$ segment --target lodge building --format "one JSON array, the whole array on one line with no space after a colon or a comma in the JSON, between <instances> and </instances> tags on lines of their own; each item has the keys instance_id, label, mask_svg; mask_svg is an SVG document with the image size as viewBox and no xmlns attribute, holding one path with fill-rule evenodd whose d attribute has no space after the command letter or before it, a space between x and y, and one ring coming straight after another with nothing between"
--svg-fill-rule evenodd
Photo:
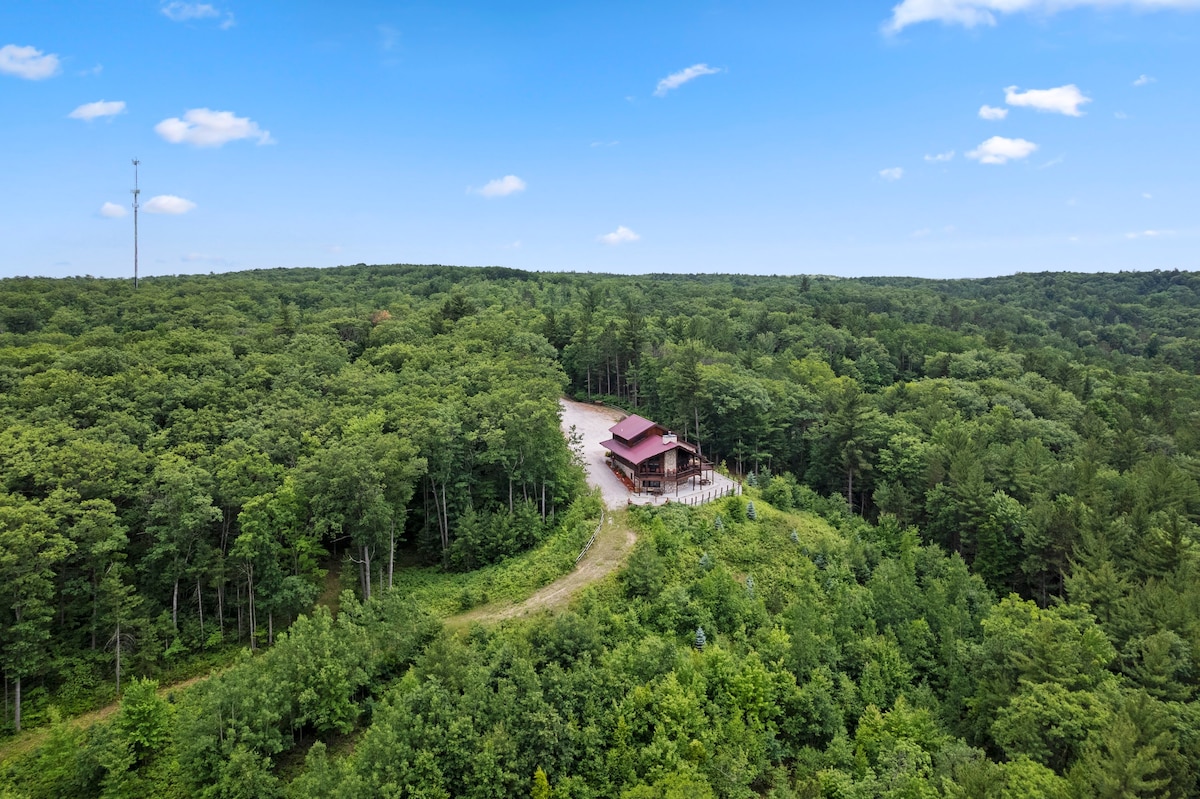
<instances>
[{"instance_id":1,"label":"lodge building","mask_svg":"<svg viewBox=\"0 0 1200 799\"><path fill-rule=\"evenodd\" d=\"M678 493L681 482L702 486L711 482L713 464L702 457L697 446L681 440L676 435L660 425L637 415L630 415L609 429L614 438L600 443L609 453L609 463L636 493L662 494L671 491Z\"/></svg>"}]
</instances>

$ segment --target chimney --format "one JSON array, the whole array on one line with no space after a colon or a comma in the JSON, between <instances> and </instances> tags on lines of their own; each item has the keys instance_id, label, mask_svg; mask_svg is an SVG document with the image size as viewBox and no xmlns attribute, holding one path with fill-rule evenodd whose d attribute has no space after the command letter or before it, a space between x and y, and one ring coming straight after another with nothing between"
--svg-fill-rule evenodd
<instances>
[{"instance_id":1,"label":"chimney","mask_svg":"<svg viewBox=\"0 0 1200 799\"><path fill-rule=\"evenodd\" d=\"M670 432L668 432L662 435L662 441L664 445L676 443L678 439L677 435Z\"/></svg>"}]
</instances>

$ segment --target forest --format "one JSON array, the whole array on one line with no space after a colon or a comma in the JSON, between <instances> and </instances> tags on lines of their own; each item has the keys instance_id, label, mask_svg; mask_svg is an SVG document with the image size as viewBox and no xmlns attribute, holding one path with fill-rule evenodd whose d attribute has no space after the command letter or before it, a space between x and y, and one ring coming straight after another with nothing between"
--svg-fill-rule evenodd
<instances>
[{"instance_id":1,"label":"forest","mask_svg":"<svg viewBox=\"0 0 1200 799\"><path fill-rule=\"evenodd\" d=\"M753 797L1186 797L1200 792L1200 581L1197 576L1200 470L1200 276L1188 272L1046 273L954 282L870 277L528 273L509 269L364 264L327 270L295 269L130 280L17 278L0 281L0 654L6 692L0 740L0 797ZM744 485L744 494L700 507L631 508L614 514L639 540L618 575L589 588L567 609L512 622L455 624L455 613L529 592L570 569L601 514L557 409L563 395L633 411L676 428Z\"/></svg>"}]
</instances>

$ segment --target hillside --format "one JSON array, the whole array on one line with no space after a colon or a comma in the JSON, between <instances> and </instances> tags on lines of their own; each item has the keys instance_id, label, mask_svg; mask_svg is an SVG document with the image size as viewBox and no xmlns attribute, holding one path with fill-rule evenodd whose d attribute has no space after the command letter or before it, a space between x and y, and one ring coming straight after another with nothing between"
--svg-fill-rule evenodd
<instances>
[{"instance_id":1,"label":"hillside","mask_svg":"<svg viewBox=\"0 0 1200 799\"><path fill-rule=\"evenodd\" d=\"M280 270L143 281L13 279L0 282L0 635L9 734L112 702L120 669L123 709L89 731L52 723L41 748L3 764L14 796L511 796L535 790L539 768L554 796L988 796L1195 795L1199 757L1200 593L1195 573L1200 500L1200 279L1191 273L1043 274L966 281L717 275L632 277L443 267L362 265L331 270ZM707 506L630 511L639 540L622 570L553 613L497 623L502 611L565 572L599 517L574 454L557 427L561 394L635 410L694 439L746 485L746 495ZM216 667L223 673L167 700L154 686ZM330 580L347 590L332 610L316 602Z\"/></svg>"}]
</instances>

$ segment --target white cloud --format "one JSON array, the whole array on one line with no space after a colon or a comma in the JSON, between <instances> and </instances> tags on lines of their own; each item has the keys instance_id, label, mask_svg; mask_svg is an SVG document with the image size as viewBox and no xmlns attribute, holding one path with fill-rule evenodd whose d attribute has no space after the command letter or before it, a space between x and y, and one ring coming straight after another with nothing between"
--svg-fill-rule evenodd
<instances>
[{"instance_id":1,"label":"white cloud","mask_svg":"<svg viewBox=\"0 0 1200 799\"><path fill-rule=\"evenodd\" d=\"M81 105L68 114L69 118L89 121L97 118L114 116L124 112L127 104L123 101L107 101L102 100Z\"/></svg>"},{"instance_id":2,"label":"white cloud","mask_svg":"<svg viewBox=\"0 0 1200 799\"><path fill-rule=\"evenodd\" d=\"M105 202L101 207L99 211L100 215L106 218L121 218L127 215L127 211L125 207L111 202Z\"/></svg>"},{"instance_id":3,"label":"white cloud","mask_svg":"<svg viewBox=\"0 0 1200 799\"><path fill-rule=\"evenodd\" d=\"M985 104L979 109L978 116L982 119L992 121L1004 120L1008 114L1008 110L1003 108L995 107Z\"/></svg>"},{"instance_id":4,"label":"white cloud","mask_svg":"<svg viewBox=\"0 0 1200 799\"><path fill-rule=\"evenodd\" d=\"M972 27L983 25L993 26L997 23L996 14L1035 13L1046 15L1073 8L1102 8L1125 7L1142 10L1187 9L1200 8L1200 0L903 0L893 8L892 19L883 27L887 33L895 33L910 25L933 21Z\"/></svg>"},{"instance_id":5,"label":"white cloud","mask_svg":"<svg viewBox=\"0 0 1200 799\"><path fill-rule=\"evenodd\" d=\"M1076 85L1070 84L1056 88L1019 92L1015 85L1005 88L1007 105L1029 107L1042 111L1057 113L1076 117L1083 116L1078 106L1091 102L1091 99L1083 95Z\"/></svg>"},{"instance_id":6,"label":"white cloud","mask_svg":"<svg viewBox=\"0 0 1200 799\"><path fill-rule=\"evenodd\" d=\"M376 29L380 37L380 49L386 52L394 49L400 38L400 34L398 30L389 25L379 25Z\"/></svg>"},{"instance_id":7,"label":"white cloud","mask_svg":"<svg viewBox=\"0 0 1200 799\"><path fill-rule=\"evenodd\" d=\"M236 117L231 111L214 111L207 108L189 109L181 118L168 118L157 124L154 129L162 138L171 143L186 143L199 147L217 147L231 141L243 139L256 139L259 145L275 143L269 133L248 118Z\"/></svg>"},{"instance_id":8,"label":"white cloud","mask_svg":"<svg viewBox=\"0 0 1200 799\"><path fill-rule=\"evenodd\" d=\"M1142 195L1143 199L1150 200L1152 199L1152 194L1148 193L1149 192L1144 192Z\"/></svg>"},{"instance_id":9,"label":"white cloud","mask_svg":"<svg viewBox=\"0 0 1200 799\"><path fill-rule=\"evenodd\" d=\"M674 73L659 81L654 92L655 96L662 97L672 90L698 77L719 73L721 69L711 68L706 64L700 63Z\"/></svg>"},{"instance_id":10,"label":"white cloud","mask_svg":"<svg viewBox=\"0 0 1200 799\"><path fill-rule=\"evenodd\" d=\"M1126 120L1130 118L1128 114L1122 111L1114 112L1114 117L1119 120Z\"/></svg>"},{"instance_id":11,"label":"white cloud","mask_svg":"<svg viewBox=\"0 0 1200 799\"><path fill-rule=\"evenodd\" d=\"M211 4L203 3L192 3L175 0L162 6L161 12L173 21L180 22L219 17L222 13Z\"/></svg>"},{"instance_id":12,"label":"white cloud","mask_svg":"<svg viewBox=\"0 0 1200 799\"><path fill-rule=\"evenodd\" d=\"M589 145L594 148L601 147L605 148L619 146L619 140L613 140L611 141L594 141Z\"/></svg>"},{"instance_id":13,"label":"white cloud","mask_svg":"<svg viewBox=\"0 0 1200 799\"><path fill-rule=\"evenodd\" d=\"M154 214L180 215L189 212L197 207L194 202L174 195L159 195L152 198L142 206L146 212Z\"/></svg>"},{"instance_id":14,"label":"white cloud","mask_svg":"<svg viewBox=\"0 0 1200 799\"><path fill-rule=\"evenodd\" d=\"M998 136L994 136L982 143L974 150L967 153L967 157L976 160L984 164L1004 164L1011 160L1019 160L1027 157L1037 149L1037 145L1024 139L1014 139Z\"/></svg>"},{"instance_id":15,"label":"white cloud","mask_svg":"<svg viewBox=\"0 0 1200 799\"><path fill-rule=\"evenodd\" d=\"M225 257L194 252L181 255L180 261L187 263L193 263L202 262L225 266L231 264Z\"/></svg>"},{"instance_id":16,"label":"white cloud","mask_svg":"<svg viewBox=\"0 0 1200 799\"><path fill-rule=\"evenodd\" d=\"M1166 230L1158 230L1151 229L1138 232L1126 233L1126 239L1151 238L1155 238L1172 235L1174 231Z\"/></svg>"},{"instance_id":17,"label":"white cloud","mask_svg":"<svg viewBox=\"0 0 1200 799\"><path fill-rule=\"evenodd\" d=\"M1135 87L1141 87L1156 82L1156 79L1148 75L1142 74L1131 84Z\"/></svg>"},{"instance_id":18,"label":"white cloud","mask_svg":"<svg viewBox=\"0 0 1200 799\"><path fill-rule=\"evenodd\" d=\"M924 161L932 163L939 163L951 161L955 156L956 152L952 150L944 153L940 153L932 155L924 155Z\"/></svg>"},{"instance_id":19,"label":"white cloud","mask_svg":"<svg viewBox=\"0 0 1200 799\"><path fill-rule=\"evenodd\" d=\"M487 198L503 197L524 191L527 186L526 182L514 175L509 175L490 181L482 187L477 189L468 188L468 193L475 193Z\"/></svg>"},{"instance_id":20,"label":"white cloud","mask_svg":"<svg viewBox=\"0 0 1200 799\"><path fill-rule=\"evenodd\" d=\"M885 168L879 172L880 177L887 181L896 181L901 179L905 173L903 167Z\"/></svg>"},{"instance_id":21,"label":"white cloud","mask_svg":"<svg viewBox=\"0 0 1200 799\"><path fill-rule=\"evenodd\" d=\"M641 236L625 226L619 226L616 230L610 233L599 236L598 241L604 244L612 246L639 241Z\"/></svg>"},{"instance_id":22,"label":"white cloud","mask_svg":"<svg viewBox=\"0 0 1200 799\"><path fill-rule=\"evenodd\" d=\"M30 80L39 80L48 78L58 74L60 67L59 57L54 54L45 54L34 47L9 44L0 48L0 73L11 75Z\"/></svg>"},{"instance_id":23,"label":"white cloud","mask_svg":"<svg viewBox=\"0 0 1200 799\"><path fill-rule=\"evenodd\" d=\"M936 230L927 227L913 231L910 235L911 238L919 239L928 237L934 234L939 234L950 235L956 232L956 227L952 225L948 225Z\"/></svg>"}]
</instances>

